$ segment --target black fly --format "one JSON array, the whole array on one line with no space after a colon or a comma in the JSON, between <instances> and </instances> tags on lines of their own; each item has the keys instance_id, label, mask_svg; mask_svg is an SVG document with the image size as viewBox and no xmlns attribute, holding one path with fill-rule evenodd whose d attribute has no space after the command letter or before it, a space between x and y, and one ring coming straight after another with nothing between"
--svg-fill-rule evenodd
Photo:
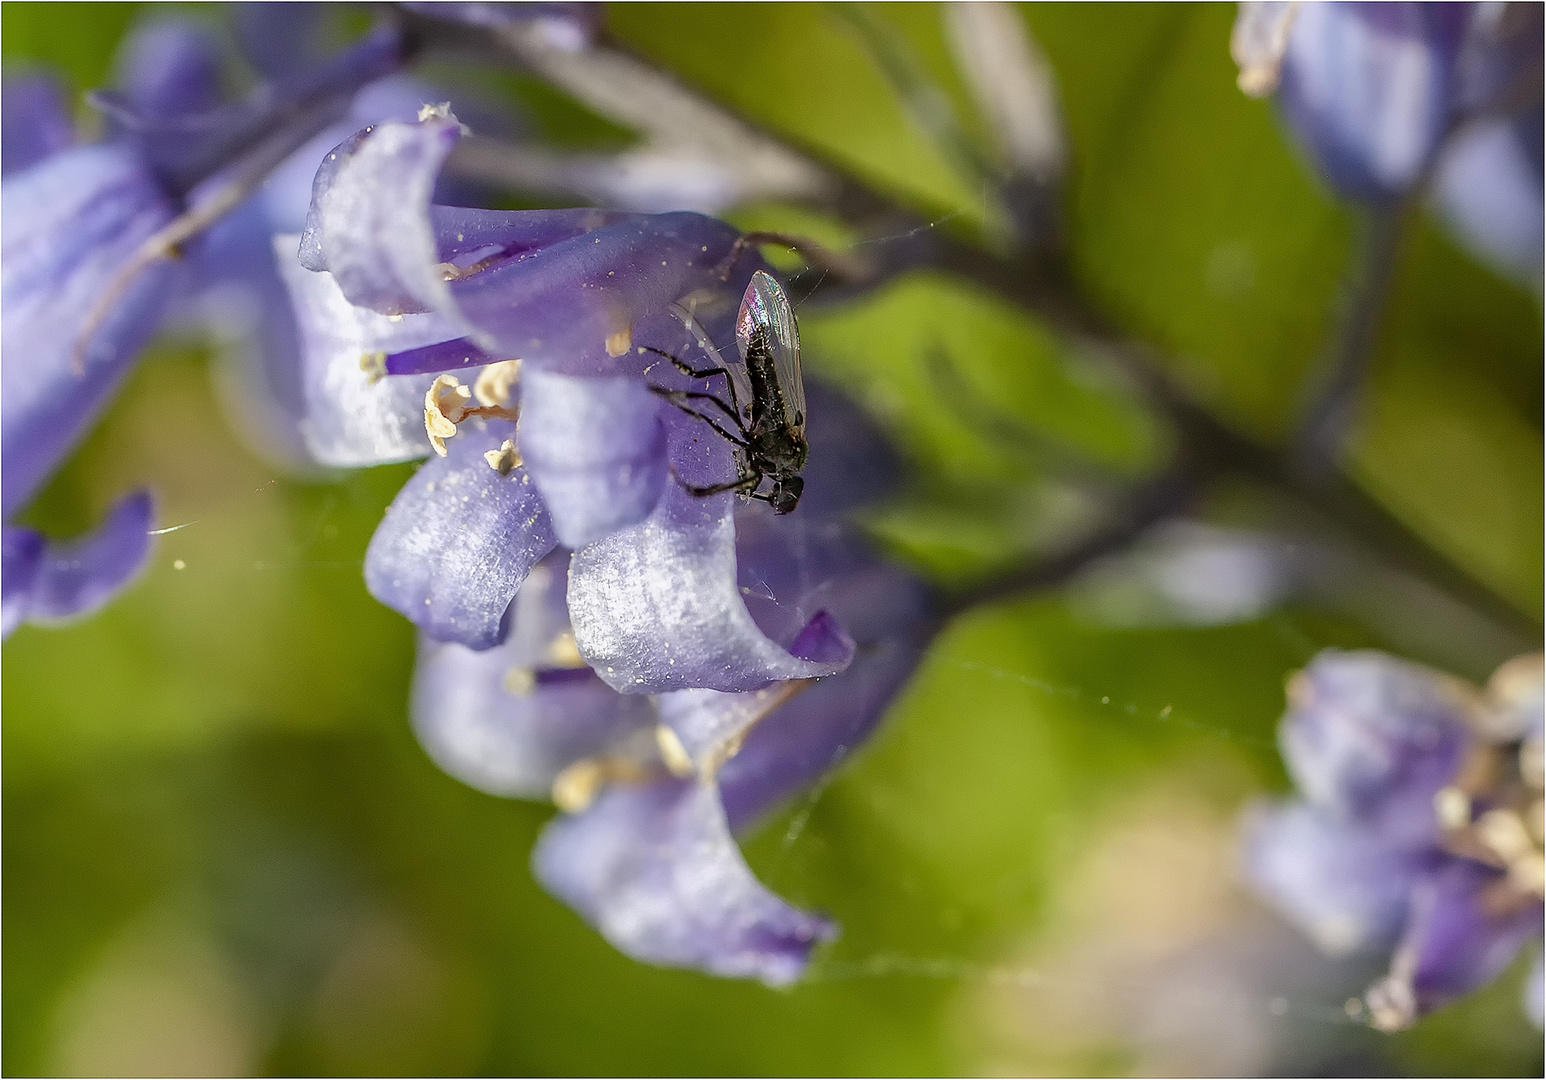
<instances>
[{"instance_id":1,"label":"black fly","mask_svg":"<svg viewBox=\"0 0 1546 1080\"><path fill-rule=\"evenodd\" d=\"M745 293L736 323L736 336L742 360L697 371L665 351L646 346L640 349L668 358L680 371L696 379L725 375L730 402L710 392L650 388L683 411L703 421L736 447L738 477L724 483L705 487L687 486L689 493L702 497L731 490L769 503L776 514L787 514L797 507L805 483L799 474L807 459L805 397L801 372L798 327L787 296L776 280L762 271L755 272ZM697 401L716 408L730 423L728 430L719 418L694 406ZM769 492L758 491L765 477L772 482ZM717 358L711 344L704 337L699 342Z\"/></svg>"}]
</instances>

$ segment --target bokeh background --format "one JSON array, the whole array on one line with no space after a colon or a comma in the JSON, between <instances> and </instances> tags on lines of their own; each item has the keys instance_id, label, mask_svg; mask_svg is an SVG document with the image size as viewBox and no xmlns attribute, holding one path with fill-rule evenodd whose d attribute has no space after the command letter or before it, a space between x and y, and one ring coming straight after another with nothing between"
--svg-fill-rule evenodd
<instances>
[{"instance_id":1,"label":"bokeh background","mask_svg":"<svg viewBox=\"0 0 1546 1080\"><path fill-rule=\"evenodd\" d=\"M368 597L360 575L365 544L410 465L294 480L264 462L229 422L236 388L216 342L167 338L151 351L117 404L32 512L31 522L62 533L84 528L130 487L152 485L166 526L148 575L101 616L66 630L21 629L4 647L4 1072L24 1074L651 1074L1214 1073L1541 1074L1541 1037L1520 1014L1521 965L1490 990L1390 1038L1350 1022L1341 1004L1373 975L1372 963L1328 961L1251 899L1235 877L1236 819L1250 798L1288 789L1274 742L1286 675L1327 645L1388 647L1477 679L1495 662L1439 627L1419 652L1344 605L1292 600L1230 626L1174 628L1115 605L1094 585L974 612L944 634L876 739L820 789L765 824L745 846L758 877L793 902L831 912L845 931L801 985L782 992L629 962L532 882L527 854L551 807L482 796L436 770L415 743L405 713L414 642L409 624ZM1270 105L1240 95L1227 48L1233 6L1047 5L1023 11L1055 69L1072 147L1069 230L1081 283L1133 334L1164 348L1191 389L1241 428L1280 439L1333 316L1353 223L1285 142ZM850 388L903 447L918 476L905 496L872 515L876 534L941 581L980 572L1076 512L1007 424L1121 474L1151 463L1157 439L1120 385L1071 357L1024 315L946 279L915 275L851 307L801 313L809 372ZM1411 232L1352 457L1357 477L1415 530L1537 618L1542 599L1541 298L1482 269L1428 219ZM829 152L950 227L970 229L985 205L915 130L841 18L819 5L625 5L610 10L612 31L718 97ZM6 73L50 64L79 92L103 84L138 4L5 4L0 12ZM617 146L628 135L536 83L508 74L448 71L563 146ZM877 6L964 107L934 4ZM844 239L832 224L761 206L732 218ZM1220 521L1256 520L1252 495L1224 492L1209 509ZM178 7L218 24L219 8ZM962 392L941 394L942 368Z\"/></svg>"}]
</instances>

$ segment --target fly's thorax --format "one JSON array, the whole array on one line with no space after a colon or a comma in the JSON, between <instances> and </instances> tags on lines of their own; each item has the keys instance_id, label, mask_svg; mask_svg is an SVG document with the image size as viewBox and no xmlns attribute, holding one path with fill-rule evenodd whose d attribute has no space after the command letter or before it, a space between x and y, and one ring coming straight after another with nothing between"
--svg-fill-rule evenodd
<instances>
[{"instance_id":1,"label":"fly's thorax","mask_svg":"<svg viewBox=\"0 0 1546 1080\"><path fill-rule=\"evenodd\" d=\"M780 423L770 423L753 430L747 456L751 465L759 471L775 475L789 475L799 472L804 466L808 452L808 445L800 433Z\"/></svg>"}]
</instances>

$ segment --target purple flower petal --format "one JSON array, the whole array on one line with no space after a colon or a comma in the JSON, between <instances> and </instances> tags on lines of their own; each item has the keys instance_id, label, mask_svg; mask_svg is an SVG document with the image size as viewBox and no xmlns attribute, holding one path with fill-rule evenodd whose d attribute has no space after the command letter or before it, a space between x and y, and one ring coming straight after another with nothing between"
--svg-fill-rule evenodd
<instances>
[{"instance_id":1,"label":"purple flower petal","mask_svg":"<svg viewBox=\"0 0 1546 1080\"><path fill-rule=\"evenodd\" d=\"M1470 16L1470 5L1402 3L1380 4L1327 3L1303 5L1296 14L1283 64L1279 99L1288 122L1328 180L1346 195L1378 199L1399 195L1415 182L1437 148L1455 112L1459 88L1455 67Z\"/></svg>"},{"instance_id":2,"label":"purple flower petal","mask_svg":"<svg viewBox=\"0 0 1546 1080\"><path fill-rule=\"evenodd\" d=\"M543 369L588 376L635 373L644 365L632 346L633 334L666 314L669 304L702 289L719 291L744 281L755 261L743 260L734 281L723 280L728 256L739 233L724 223L698 214L628 215L589 210L512 212L472 211L429 206L435 178L462 130L454 117L432 114L419 124L383 124L356 134L335 149L317 175L300 259L311 270L331 270L349 301L389 314L438 310L457 319L485 351Z\"/></svg>"},{"instance_id":3,"label":"purple flower petal","mask_svg":"<svg viewBox=\"0 0 1546 1080\"><path fill-rule=\"evenodd\" d=\"M1542 932L1543 908L1539 898L1521 895L1509 886L1506 874L1467 859L1450 859L1415 887L1409 923L1393 960L1391 974L1371 990L1367 998L1375 1025L1390 1031L1405 1027L1417 1018L1488 985L1503 973L1524 945Z\"/></svg>"},{"instance_id":4,"label":"purple flower petal","mask_svg":"<svg viewBox=\"0 0 1546 1080\"><path fill-rule=\"evenodd\" d=\"M1396 941L1407 914L1410 892L1424 863L1420 857L1390 849L1380 836L1300 803L1254 806L1245 818L1244 871L1257 892L1283 916L1307 934L1323 952L1335 956L1387 946Z\"/></svg>"},{"instance_id":5,"label":"purple flower petal","mask_svg":"<svg viewBox=\"0 0 1546 1080\"><path fill-rule=\"evenodd\" d=\"M388 315L454 310L448 284L440 270L435 234L426 212L440 167L460 137L460 124L452 117L431 116L419 124L386 123L362 130L340 144L326 158L314 181L312 210L301 243L301 261L309 269L330 271L348 301Z\"/></svg>"},{"instance_id":6,"label":"purple flower petal","mask_svg":"<svg viewBox=\"0 0 1546 1080\"><path fill-rule=\"evenodd\" d=\"M1543 208L1542 157L1542 111L1537 109L1513 120L1479 123L1460 130L1442 158L1437 177L1438 198L1445 215L1479 258L1500 272L1527 282L1541 281L1543 258L1542 236L1546 234L1546 212Z\"/></svg>"},{"instance_id":7,"label":"purple flower petal","mask_svg":"<svg viewBox=\"0 0 1546 1080\"><path fill-rule=\"evenodd\" d=\"M789 985L801 975L816 944L835 937L835 927L825 919L794 909L755 880L731 837L716 788L692 781L663 781L646 787L610 787L585 813L556 820L544 831L533 857L535 875L550 892L576 909L618 949L640 961L666 966L694 968L722 976L759 979L771 986Z\"/></svg>"},{"instance_id":8,"label":"purple flower petal","mask_svg":"<svg viewBox=\"0 0 1546 1080\"><path fill-rule=\"evenodd\" d=\"M852 534L831 529L809 530L795 515L779 519L759 505L744 508L737 521L743 580L760 582L743 590L763 626L779 625L814 605L828 611L857 644L852 662L841 674L811 683L755 727L719 774L721 793L733 830L739 833L822 778L861 747L874 732L892 702L909 681L939 625L925 585L901 568L885 561ZM783 580L765 552L780 533L795 558L785 558L799 568L792 581ZM766 597L782 595L801 598L777 615Z\"/></svg>"},{"instance_id":9,"label":"purple flower petal","mask_svg":"<svg viewBox=\"0 0 1546 1080\"><path fill-rule=\"evenodd\" d=\"M23 620L42 625L59 625L94 613L132 582L143 569L150 551L154 505L150 493L141 491L124 498L114 507L106 521L82 538L64 542L29 540L22 535L28 531L6 526L4 623L6 634Z\"/></svg>"},{"instance_id":10,"label":"purple flower petal","mask_svg":"<svg viewBox=\"0 0 1546 1080\"><path fill-rule=\"evenodd\" d=\"M1371 651L1350 653L1326 650L1290 683L1290 708L1279 731L1283 757L1308 802L1335 816L1360 821L1381 832L1391 844L1413 848L1435 841L1439 824L1432 809L1434 795L1453 778L1465 753L1467 693L1456 681L1426 668Z\"/></svg>"},{"instance_id":11,"label":"purple flower petal","mask_svg":"<svg viewBox=\"0 0 1546 1080\"><path fill-rule=\"evenodd\" d=\"M296 236L275 236L274 253L293 305L302 347L302 373L306 404L305 436L311 453L320 463L342 467L358 467L425 457L431 450L424 428L424 400L434 375L381 377L378 371L367 370L373 357L379 365L387 352L426 345L456 335L450 321L438 314L406 315L393 319L347 302L331 274L307 272L295 258Z\"/></svg>"},{"instance_id":12,"label":"purple flower petal","mask_svg":"<svg viewBox=\"0 0 1546 1080\"><path fill-rule=\"evenodd\" d=\"M9 517L26 504L101 412L153 330L176 269L165 262L152 267L135 279L95 332L83 354L83 371L76 371L76 346L91 314L147 238L171 220L172 209L156 181L133 153L120 146L98 145L68 150L3 181L3 253L0 257L0 300L5 311L0 333L0 458L3 462L3 516Z\"/></svg>"},{"instance_id":13,"label":"purple flower petal","mask_svg":"<svg viewBox=\"0 0 1546 1080\"><path fill-rule=\"evenodd\" d=\"M74 127L65 102L65 95L57 80L44 74L6 81L0 99L0 172L7 174L21 171L73 145L75 141Z\"/></svg>"},{"instance_id":14,"label":"purple flower petal","mask_svg":"<svg viewBox=\"0 0 1546 1080\"><path fill-rule=\"evenodd\" d=\"M722 764L737 753L745 736L752 727L810 685L804 682L784 682L759 690L732 694L699 688L675 691L660 696L660 721L670 729L695 770L705 779L712 779ZM791 655L813 661L847 665L854 656L854 643L828 613L819 612L789 647Z\"/></svg>"},{"instance_id":15,"label":"purple flower petal","mask_svg":"<svg viewBox=\"0 0 1546 1080\"><path fill-rule=\"evenodd\" d=\"M646 696L617 694L587 670L552 666L571 659L561 653L573 648L563 604L567 558L554 556L533 569L515 598L510 636L504 644L479 653L456 644L421 638L412 701L413 722L421 744L441 768L474 788L500 796L547 798L558 775L579 760L599 756L654 758L655 709ZM576 677L544 678L548 674Z\"/></svg>"},{"instance_id":16,"label":"purple flower petal","mask_svg":"<svg viewBox=\"0 0 1546 1080\"><path fill-rule=\"evenodd\" d=\"M42 559L46 542L42 534L30 529L4 525L0 534L0 590L0 638L7 637L26 620Z\"/></svg>"},{"instance_id":17,"label":"purple flower petal","mask_svg":"<svg viewBox=\"0 0 1546 1080\"><path fill-rule=\"evenodd\" d=\"M474 649L488 649L505 639L505 613L533 566L556 546L547 512L524 470L518 467L504 476L484 458L514 434L508 423L468 421L449 445L449 456L431 461L400 491L368 546L365 570L367 586L373 597L403 614L436 640L458 642Z\"/></svg>"},{"instance_id":18,"label":"purple flower petal","mask_svg":"<svg viewBox=\"0 0 1546 1080\"><path fill-rule=\"evenodd\" d=\"M625 693L654 693L697 686L727 691L754 690L773 681L818 677L840 671L845 664L804 660L792 655L758 628L742 599L737 582L735 523L728 496L697 499L670 484L652 514L641 523L613 533L575 553L569 579L569 607L581 653L606 683Z\"/></svg>"},{"instance_id":19,"label":"purple flower petal","mask_svg":"<svg viewBox=\"0 0 1546 1080\"><path fill-rule=\"evenodd\" d=\"M125 101L142 117L166 120L195 116L214 110L221 102L222 57L219 43L201 25L185 19L164 19L141 26L126 39L118 58L119 82Z\"/></svg>"},{"instance_id":20,"label":"purple flower petal","mask_svg":"<svg viewBox=\"0 0 1546 1080\"><path fill-rule=\"evenodd\" d=\"M530 475L550 509L558 541L576 550L618 529L641 522L656 505L667 478L665 433L657 417L660 402L639 379L581 379L526 370L523 375L520 445Z\"/></svg>"}]
</instances>

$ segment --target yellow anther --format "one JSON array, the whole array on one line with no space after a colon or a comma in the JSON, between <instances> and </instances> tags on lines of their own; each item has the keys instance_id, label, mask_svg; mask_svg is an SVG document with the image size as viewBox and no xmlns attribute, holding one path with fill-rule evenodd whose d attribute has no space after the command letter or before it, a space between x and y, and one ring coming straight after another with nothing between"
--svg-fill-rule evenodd
<instances>
[{"instance_id":1,"label":"yellow anther","mask_svg":"<svg viewBox=\"0 0 1546 1080\"><path fill-rule=\"evenodd\" d=\"M1438 791L1434 797L1434 807L1437 818L1442 828L1449 831L1461 829L1468 825L1471 819L1471 799L1466 793L1450 785Z\"/></svg>"},{"instance_id":2,"label":"yellow anther","mask_svg":"<svg viewBox=\"0 0 1546 1080\"><path fill-rule=\"evenodd\" d=\"M1525 853L1509 863L1509 877L1512 884L1521 891L1533 894L1539 897L1546 895L1546 860L1538 850Z\"/></svg>"},{"instance_id":3,"label":"yellow anther","mask_svg":"<svg viewBox=\"0 0 1546 1080\"><path fill-rule=\"evenodd\" d=\"M369 385L373 385L387 374L386 362L387 354L384 350L362 354L360 360L360 368L367 376Z\"/></svg>"},{"instance_id":4,"label":"yellow anther","mask_svg":"<svg viewBox=\"0 0 1546 1080\"><path fill-rule=\"evenodd\" d=\"M572 632L566 631L559 634L553 641L548 650L547 658L554 667L577 669L586 666L577 645L576 638Z\"/></svg>"},{"instance_id":5,"label":"yellow anther","mask_svg":"<svg viewBox=\"0 0 1546 1080\"><path fill-rule=\"evenodd\" d=\"M473 396L484 406L509 406L512 396L512 392L519 379L521 367L521 360L516 359L498 362L488 365L482 370L473 385Z\"/></svg>"},{"instance_id":6,"label":"yellow anther","mask_svg":"<svg viewBox=\"0 0 1546 1080\"><path fill-rule=\"evenodd\" d=\"M1478 819L1476 827L1478 838L1505 863L1511 863L1534 847L1526 827L1520 815L1510 810L1496 809L1488 812Z\"/></svg>"},{"instance_id":7,"label":"yellow anther","mask_svg":"<svg viewBox=\"0 0 1546 1080\"><path fill-rule=\"evenodd\" d=\"M499 449L485 452L484 456L489 465L502 476L508 477L512 471L523 463L523 459L516 448L513 439L505 439Z\"/></svg>"},{"instance_id":8,"label":"yellow anther","mask_svg":"<svg viewBox=\"0 0 1546 1080\"><path fill-rule=\"evenodd\" d=\"M631 327L610 335L605 342L605 347L609 356L616 358L628 353L632 347Z\"/></svg>"},{"instance_id":9,"label":"yellow anther","mask_svg":"<svg viewBox=\"0 0 1546 1080\"><path fill-rule=\"evenodd\" d=\"M673 775L684 778L694 775L694 763L676 733L666 725L661 724L656 726L656 738L662 759Z\"/></svg>"},{"instance_id":10,"label":"yellow anther","mask_svg":"<svg viewBox=\"0 0 1546 1080\"><path fill-rule=\"evenodd\" d=\"M536 683L534 672L528 668L518 667L511 667L506 671L502 681L505 692L512 696L521 697L528 695L535 689Z\"/></svg>"},{"instance_id":11,"label":"yellow anther","mask_svg":"<svg viewBox=\"0 0 1546 1080\"><path fill-rule=\"evenodd\" d=\"M1265 97L1275 92L1280 80L1282 63L1288 47L1289 38L1299 3L1283 4L1261 4L1242 7L1231 36L1231 53L1239 67L1237 85L1242 92L1251 97Z\"/></svg>"},{"instance_id":12,"label":"yellow anther","mask_svg":"<svg viewBox=\"0 0 1546 1080\"><path fill-rule=\"evenodd\" d=\"M603 762L596 759L584 759L566 768L554 779L551 790L552 801L565 813L578 813L588 808L595 800L607 778L607 770Z\"/></svg>"},{"instance_id":13,"label":"yellow anther","mask_svg":"<svg viewBox=\"0 0 1546 1080\"><path fill-rule=\"evenodd\" d=\"M425 395L425 426L431 443L437 454L446 457L447 451L443 441L456 435L456 425L465 417L471 396L471 390L463 385L453 376L443 374L436 379Z\"/></svg>"}]
</instances>

